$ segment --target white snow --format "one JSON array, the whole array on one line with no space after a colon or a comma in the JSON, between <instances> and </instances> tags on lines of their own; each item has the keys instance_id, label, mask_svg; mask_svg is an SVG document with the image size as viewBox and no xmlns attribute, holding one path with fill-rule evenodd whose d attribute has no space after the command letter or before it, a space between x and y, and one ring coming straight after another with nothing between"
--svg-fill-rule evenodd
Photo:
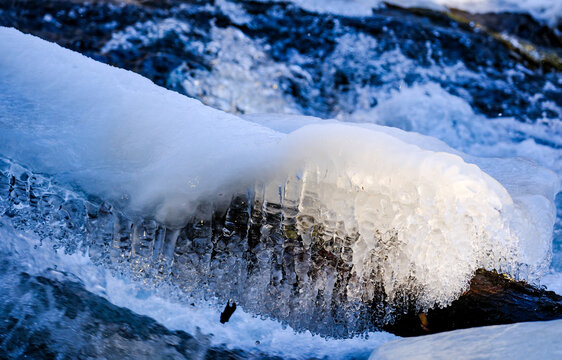
<instances>
[{"instance_id":1,"label":"white snow","mask_svg":"<svg viewBox=\"0 0 562 360\"><path fill-rule=\"evenodd\" d=\"M482 327L398 340L387 343L380 347L372 353L370 360L403 359L413 360L420 359L457 359L461 360L468 359L500 359L521 360L558 359L562 358L562 320L544 322L532 322L507 325Z\"/></svg>"},{"instance_id":2,"label":"white snow","mask_svg":"<svg viewBox=\"0 0 562 360\"><path fill-rule=\"evenodd\" d=\"M479 159L462 154L433 138L375 125L347 125L335 122L302 126L286 135L258 124L275 123L279 118L263 116L248 121L205 106L197 101L158 87L139 75L102 64L55 45L11 29L1 28L0 36L0 154L88 193L122 204L126 209L170 223L182 223L200 199L230 199L230 194L261 184L270 190L270 201L279 201L279 187L283 188L283 200L298 201L298 229L304 234L317 225L336 240L343 236L359 235L353 245L353 263L358 274L357 289L350 289L349 295L368 299L373 290L370 276L377 276L391 299L404 289L417 295L419 306L446 305L465 289L475 269L483 267L533 279L548 268L554 219L553 201L559 182L556 175L530 162L514 160ZM297 118L306 122L318 122L309 118Z\"/></svg>"},{"instance_id":3,"label":"white snow","mask_svg":"<svg viewBox=\"0 0 562 360\"><path fill-rule=\"evenodd\" d=\"M227 182L231 188L238 175L254 173L270 148L269 144L279 141L280 135L266 128L251 124L232 115L204 106L200 102L161 88L139 75L99 63L34 37L25 36L12 29L3 29L0 41L2 52L0 56L0 90L2 94L0 100L1 152L39 171L56 173L94 194L103 194L103 198L118 199L131 197L130 208L134 210L155 212L158 218L172 222L181 220L187 216L184 212L190 203L218 189ZM250 172L244 168L254 166L255 170Z\"/></svg>"}]
</instances>

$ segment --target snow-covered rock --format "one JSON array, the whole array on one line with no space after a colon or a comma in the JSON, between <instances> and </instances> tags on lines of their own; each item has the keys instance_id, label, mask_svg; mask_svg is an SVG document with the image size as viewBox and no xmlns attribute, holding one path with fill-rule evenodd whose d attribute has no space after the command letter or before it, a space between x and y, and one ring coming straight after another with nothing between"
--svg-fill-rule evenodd
<instances>
[{"instance_id":1,"label":"snow-covered rock","mask_svg":"<svg viewBox=\"0 0 562 360\"><path fill-rule=\"evenodd\" d=\"M469 280L477 268L495 269L519 277L534 279L548 267L554 218L553 200L560 181L555 174L527 161L480 159L462 154L433 138L375 125L355 125L297 119L293 131L285 134L261 125L285 120L264 115L255 117L250 121L207 107L197 101L159 87L139 75L96 62L81 55L12 29L2 28L0 34L0 154L32 169L49 175L57 182L119 205L127 214L152 218L172 226L181 226L190 216L196 216L197 204L203 200L218 203L231 201L233 195L259 187L264 204L278 204L283 211L291 210L297 234L304 242L313 241L347 260L356 275L348 289L348 298L371 301L378 286L382 286L389 302L411 299L421 308L448 304L467 288Z\"/></svg>"}]
</instances>

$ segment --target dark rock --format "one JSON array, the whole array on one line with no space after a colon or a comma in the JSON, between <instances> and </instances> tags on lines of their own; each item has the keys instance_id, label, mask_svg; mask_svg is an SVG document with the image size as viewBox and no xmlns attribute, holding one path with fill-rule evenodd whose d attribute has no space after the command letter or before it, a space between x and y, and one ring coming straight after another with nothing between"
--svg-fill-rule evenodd
<instances>
[{"instance_id":1,"label":"dark rock","mask_svg":"<svg viewBox=\"0 0 562 360\"><path fill-rule=\"evenodd\" d=\"M530 14L505 12L493 13L471 13L453 8L452 13L459 15L470 21L480 24L489 30L498 33L506 33L515 36L520 39L526 40L538 46L554 50L562 56L562 37L556 33L554 29L537 21Z\"/></svg>"},{"instance_id":2,"label":"dark rock","mask_svg":"<svg viewBox=\"0 0 562 360\"><path fill-rule=\"evenodd\" d=\"M470 283L470 289L448 307L432 309L425 313L417 313L413 311L406 315L400 317L392 324L385 326L385 330L401 336L415 336L473 327L506 324L520 322L562 319L562 297L556 293L535 287L521 281L512 280L501 274L483 270L478 270Z\"/></svg>"}]
</instances>

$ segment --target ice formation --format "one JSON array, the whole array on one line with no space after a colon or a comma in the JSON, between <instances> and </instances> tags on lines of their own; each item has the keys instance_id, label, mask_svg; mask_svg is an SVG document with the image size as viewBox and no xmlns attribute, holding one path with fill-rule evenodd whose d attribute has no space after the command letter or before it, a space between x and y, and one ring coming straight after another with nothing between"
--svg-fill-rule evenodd
<instances>
[{"instance_id":1,"label":"ice formation","mask_svg":"<svg viewBox=\"0 0 562 360\"><path fill-rule=\"evenodd\" d=\"M244 168L258 165L268 152L268 144L279 140L279 135L269 129L249 123L231 115L202 105L197 101L156 86L138 75L86 59L80 54L66 51L36 38L24 37L13 30L4 29L2 37L3 54L1 61L2 73L0 106L2 110L2 153L38 171L56 173L93 194L115 201L128 201L128 207L136 211L156 213L158 218L168 222L183 221L187 215L181 214L189 207L187 203L206 196L226 183L231 187L238 176L252 171ZM27 48L21 46L21 41L30 44ZM31 64L28 59L42 59Z\"/></svg>"},{"instance_id":2,"label":"ice formation","mask_svg":"<svg viewBox=\"0 0 562 360\"><path fill-rule=\"evenodd\" d=\"M287 359L333 358L342 359L367 358L372 351L382 343L395 339L394 335L383 332L369 333L367 338L360 337L327 341L310 333L298 333L274 320L263 320L238 308L226 327L217 321L220 311L210 303L196 304L179 302L166 288L149 291L140 283L127 281L92 263L92 259L79 253L69 254L52 250L50 241L44 240L42 246L37 246L40 242L40 237L30 232L15 230L10 223L12 219L1 218L0 223L0 253L3 265L0 269L0 308L7 305L3 310L21 318L22 312L29 316L16 327L4 332L0 348L14 338L20 339L20 345L24 340L18 335L23 329L30 337L54 322L59 331L63 332L70 327L71 331L76 331L76 322L83 322L86 328L82 328L87 335L97 335L87 325L91 318L82 314L75 318L63 316L57 301L65 301L58 298L54 301L45 302L45 297L56 296L59 289L45 294L44 287L51 280L77 282L94 295L101 296L117 306L125 307L137 314L151 317L170 330L182 330L195 336L203 348L227 344L229 348L242 349L252 353L256 350ZM56 338L51 331L50 337L40 337L39 341L55 340L49 344L49 350L55 349L64 354L72 354L71 350L80 344L75 336ZM39 276L48 278L47 283L39 287L20 282L24 272L34 277ZM81 308L75 300L61 306L69 309L69 314L85 311L104 315L93 307ZM133 339L126 337L122 347L122 333L115 337L110 337L111 347L116 346L122 349ZM162 354L162 344L151 342L142 344L141 348L152 347ZM174 346L177 342L168 340L164 347ZM138 357L140 351L138 342L133 356ZM21 348L9 353L22 354ZM98 324L102 326L106 323L97 318ZM27 344L33 346L35 338ZM40 303L39 308L30 305ZM93 352L109 350L101 348ZM127 317L130 313L120 314ZM30 300L29 293L34 294ZM28 296L22 296L26 291Z\"/></svg>"},{"instance_id":3,"label":"ice formation","mask_svg":"<svg viewBox=\"0 0 562 360\"><path fill-rule=\"evenodd\" d=\"M556 175L529 162L517 160L480 159L458 153L436 139L376 125L350 125L300 117L254 116L250 121L206 107L199 102L158 87L138 75L95 62L80 55L12 29L0 29L0 136L2 213L10 215L18 226L31 228L43 236L57 239L69 252L82 245L96 262L154 282L171 282L189 294L234 299L248 311L282 320L295 328L342 338L391 320L393 309L447 305L466 288L473 272L480 267L502 271L514 276L534 279L548 267L554 218L553 199L560 183ZM287 134L271 129L285 126Z\"/></svg>"}]
</instances>

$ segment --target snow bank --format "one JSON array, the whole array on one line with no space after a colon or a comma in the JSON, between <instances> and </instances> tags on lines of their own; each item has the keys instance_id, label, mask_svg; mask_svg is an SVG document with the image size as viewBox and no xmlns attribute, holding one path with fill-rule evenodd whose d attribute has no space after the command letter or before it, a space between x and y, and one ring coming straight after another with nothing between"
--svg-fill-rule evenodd
<instances>
[{"instance_id":1,"label":"snow bank","mask_svg":"<svg viewBox=\"0 0 562 360\"><path fill-rule=\"evenodd\" d=\"M562 320L544 322L534 322L474 328L412 338L403 339L390 342L378 348L371 356L370 360L401 359L502 359L522 360L535 359L554 359L562 357L562 344L560 340L562 336Z\"/></svg>"},{"instance_id":2,"label":"snow bank","mask_svg":"<svg viewBox=\"0 0 562 360\"><path fill-rule=\"evenodd\" d=\"M483 267L533 279L547 268L551 247L551 232L554 219L553 199L558 186L557 176L533 164L515 160L475 159L456 152L438 140L400 130L373 125L346 125L334 122L322 123L313 118L254 117L252 122L207 107L196 101L156 86L139 75L95 62L78 54L12 29L1 28L0 36L0 154L90 194L118 204L127 211L178 225L192 214L198 201L230 201L231 195L259 184L265 188L265 201L280 204L282 209L297 206L296 227L303 241L315 241L325 245L332 242L350 241L351 254L337 254L350 259L357 276L356 287L350 287L348 297L369 301L376 290L374 284L382 284L390 302L406 293L421 307L448 304L466 288L475 269ZM293 131L286 135L259 124L283 124L293 120ZM483 172L475 163L484 168L495 177Z\"/></svg>"}]
</instances>

